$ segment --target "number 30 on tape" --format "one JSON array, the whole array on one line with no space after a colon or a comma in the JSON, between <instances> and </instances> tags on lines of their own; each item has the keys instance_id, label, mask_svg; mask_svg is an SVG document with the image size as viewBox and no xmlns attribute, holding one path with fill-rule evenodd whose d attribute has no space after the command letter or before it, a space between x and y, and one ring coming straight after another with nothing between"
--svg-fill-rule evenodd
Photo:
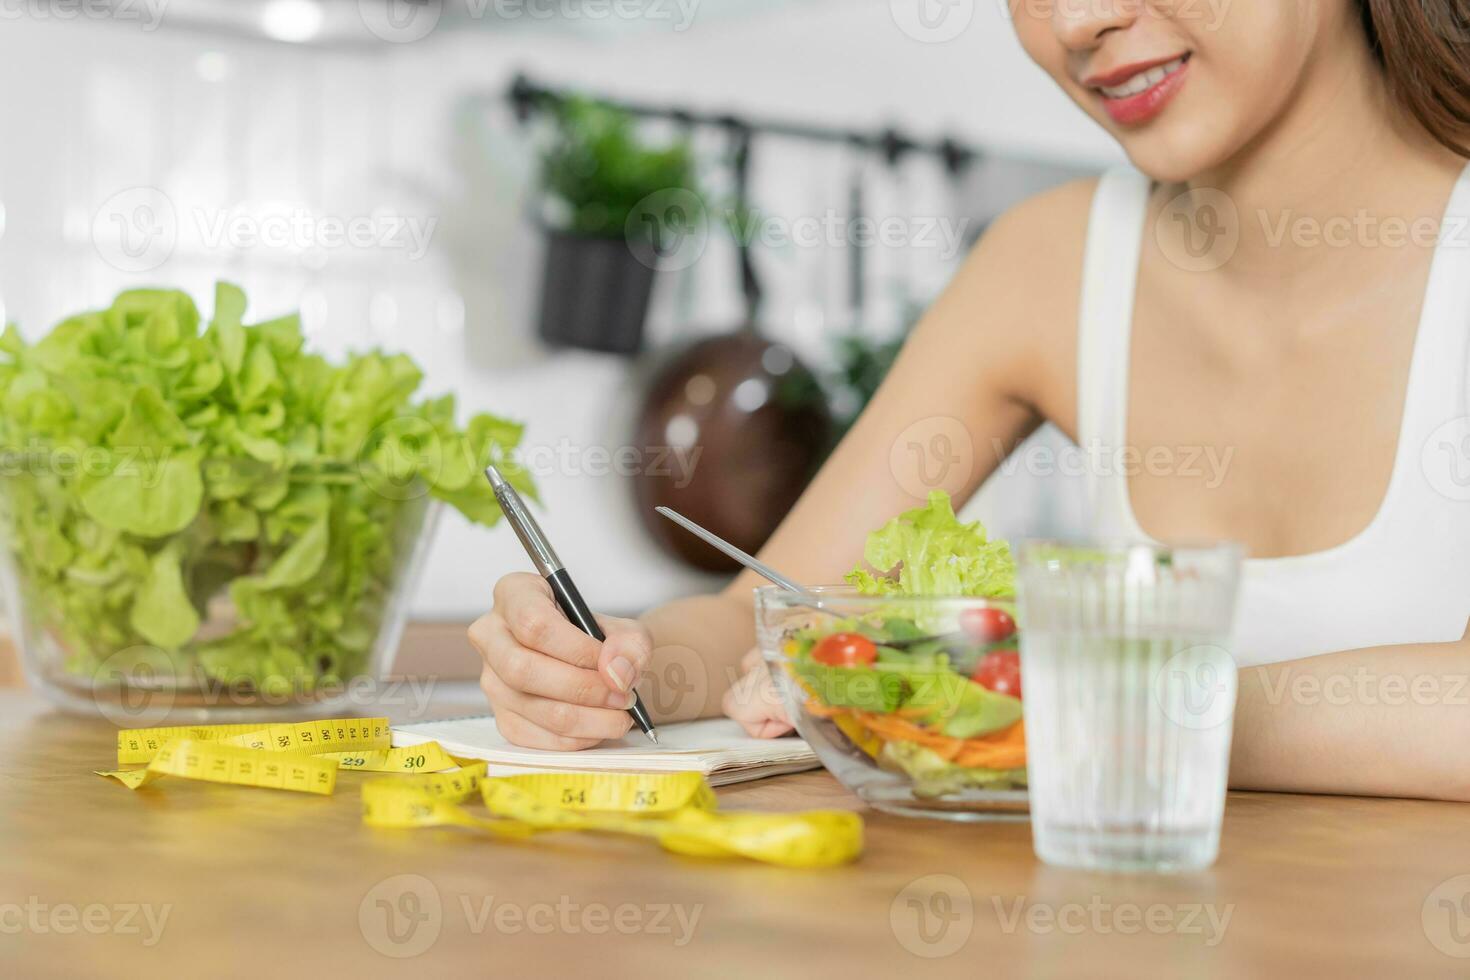
<instances>
[{"instance_id":1,"label":"number 30 on tape","mask_svg":"<svg viewBox=\"0 0 1470 980\"><path fill-rule=\"evenodd\" d=\"M338 769L393 773L431 773L453 768L457 763L436 742L392 749L390 725L386 718L332 720L294 724L193 726L119 731L118 739L118 764L147 762L147 768L97 772L135 790L167 775L233 785L263 787L326 795L333 793Z\"/></svg>"},{"instance_id":2,"label":"number 30 on tape","mask_svg":"<svg viewBox=\"0 0 1470 980\"><path fill-rule=\"evenodd\" d=\"M740 857L797 868L832 867L857 858L863 847L862 818L843 810L776 814L720 811L712 789L700 773L543 773L491 778L483 761L455 769L458 764L437 742L392 749L386 718L266 726L215 726L127 731L119 733L119 764L146 762L146 768L98 772L136 790L168 775L215 783L272 788L323 795L333 794L339 769L410 774L401 779L374 779L363 785L363 822L377 828L460 826L502 837L521 838L552 831L588 831L654 838L667 850L695 857ZM484 806L480 814L463 805L477 796Z\"/></svg>"}]
</instances>

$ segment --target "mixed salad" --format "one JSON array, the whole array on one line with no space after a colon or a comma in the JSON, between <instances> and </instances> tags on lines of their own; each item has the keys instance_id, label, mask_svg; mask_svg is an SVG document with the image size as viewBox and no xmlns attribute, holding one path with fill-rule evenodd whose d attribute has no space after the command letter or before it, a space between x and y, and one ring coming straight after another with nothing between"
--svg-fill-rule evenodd
<instances>
[{"instance_id":1,"label":"mixed salad","mask_svg":"<svg viewBox=\"0 0 1470 980\"><path fill-rule=\"evenodd\" d=\"M787 634L783 651L793 677L806 694L808 714L830 720L851 743L883 768L907 774L917 796L940 797L977 789L1011 789L1025 786L1026 761L1017 624L1014 617L1015 565L1006 542L989 540L981 524L959 522L947 493L933 492L926 506L904 513L868 537L864 565L850 573L847 581L865 595L919 597L859 617L830 618ZM945 595L988 599L984 605L943 601Z\"/></svg>"}]
</instances>

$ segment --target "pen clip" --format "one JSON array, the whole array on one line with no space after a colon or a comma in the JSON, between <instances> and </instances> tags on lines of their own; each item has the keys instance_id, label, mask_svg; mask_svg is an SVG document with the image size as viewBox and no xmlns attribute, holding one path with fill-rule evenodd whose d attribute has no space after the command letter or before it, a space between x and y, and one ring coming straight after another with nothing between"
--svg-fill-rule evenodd
<instances>
[{"instance_id":1,"label":"pen clip","mask_svg":"<svg viewBox=\"0 0 1470 980\"><path fill-rule=\"evenodd\" d=\"M542 576L549 577L564 567L545 535L517 492L508 482L497 478L499 473L492 475L492 469L487 469L486 475L494 490L494 494L503 514Z\"/></svg>"}]
</instances>

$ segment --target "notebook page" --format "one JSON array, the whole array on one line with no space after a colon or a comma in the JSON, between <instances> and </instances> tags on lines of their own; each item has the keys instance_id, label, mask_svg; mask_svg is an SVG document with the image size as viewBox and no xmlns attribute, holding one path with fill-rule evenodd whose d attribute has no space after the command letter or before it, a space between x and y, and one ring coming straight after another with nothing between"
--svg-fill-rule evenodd
<instances>
[{"instance_id":1,"label":"notebook page","mask_svg":"<svg viewBox=\"0 0 1470 980\"><path fill-rule=\"evenodd\" d=\"M728 719L711 719L659 726L659 745L651 744L641 732L631 730L624 738L573 754L513 746L500 735L491 716L475 717L400 725L393 729L394 746L437 741L452 755L488 761L494 765L531 769L594 771L699 771L708 775L749 773L742 778L756 778L776 770L787 772L816 767L817 759L805 742L795 738L757 739L747 736L736 722Z\"/></svg>"}]
</instances>

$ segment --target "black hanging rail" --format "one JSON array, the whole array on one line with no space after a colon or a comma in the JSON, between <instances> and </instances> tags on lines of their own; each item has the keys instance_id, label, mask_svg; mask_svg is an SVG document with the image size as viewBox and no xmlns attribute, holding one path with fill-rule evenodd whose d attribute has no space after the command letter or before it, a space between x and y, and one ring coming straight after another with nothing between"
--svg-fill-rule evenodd
<instances>
[{"instance_id":1,"label":"black hanging rail","mask_svg":"<svg viewBox=\"0 0 1470 980\"><path fill-rule=\"evenodd\" d=\"M599 97L591 100L637 117L668 120L688 127L705 126L818 142L846 144L878 154L891 165L907 155L930 155L938 157L950 173L959 174L981 156L980 152L949 137L931 141L917 139L892 128L872 132L780 120L760 119L728 113L703 112L680 106L647 104ZM525 121L538 111L555 106L573 97L573 93L541 85L521 73L512 83L508 96L519 119Z\"/></svg>"}]
</instances>

